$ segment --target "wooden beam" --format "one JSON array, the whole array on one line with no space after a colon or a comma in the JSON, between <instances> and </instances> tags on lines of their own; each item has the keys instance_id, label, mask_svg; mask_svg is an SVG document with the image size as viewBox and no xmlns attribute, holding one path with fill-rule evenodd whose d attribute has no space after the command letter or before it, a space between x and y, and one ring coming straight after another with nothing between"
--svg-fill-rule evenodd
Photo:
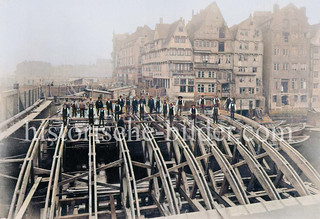
<instances>
[{"instance_id":1,"label":"wooden beam","mask_svg":"<svg viewBox=\"0 0 320 219\"><path fill-rule=\"evenodd\" d=\"M32 187L26 198L18 212L16 216L15 215L15 219L22 219L23 215L24 215L27 208L38 186L41 181L42 178L40 177L38 177Z\"/></svg>"}]
</instances>

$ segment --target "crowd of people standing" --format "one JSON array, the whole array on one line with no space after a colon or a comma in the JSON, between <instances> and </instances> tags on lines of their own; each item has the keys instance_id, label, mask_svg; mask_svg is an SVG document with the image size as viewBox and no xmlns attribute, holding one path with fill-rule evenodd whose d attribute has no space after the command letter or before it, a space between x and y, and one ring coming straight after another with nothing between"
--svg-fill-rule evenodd
<instances>
[{"instance_id":1,"label":"crowd of people standing","mask_svg":"<svg viewBox=\"0 0 320 219\"><path fill-rule=\"evenodd\" d=\"M179 96L175 102L169 102L168 98L161 99L160 97L153 98L152 96L148 96L147 101L144 96L138 97L126 96L128 97L119 96L118 100L112 100L108 98L104 101L100 96L94 103L92 97L78 100L74 100L69 103L67 99L63 104L61 112L63 118L63 122L66 124L68 117L89 118L89 125L93 125L96 117L99 119L99 126L104 126L104 122L107 116L114 116L116 121L122 120L122 114L128 114L139 115L142 120L146 113L153 113L162 114L165 119L169 119L171 127L176 114L180 116L185 106L185 103L182 96ZM190 109L191 118L195 121L199 108L203 114L205 111L206 101L203 95L201 96L198 102L198 107L194 103ZM218 118L221 100L216 96L213 100L212 117L214 122L218 124ZM231 118L234 118L234 114L236 110L236 107L233 99L229 97L226 101L224 106L226 110L230 111Z\"/></svg>"}]
</instances>

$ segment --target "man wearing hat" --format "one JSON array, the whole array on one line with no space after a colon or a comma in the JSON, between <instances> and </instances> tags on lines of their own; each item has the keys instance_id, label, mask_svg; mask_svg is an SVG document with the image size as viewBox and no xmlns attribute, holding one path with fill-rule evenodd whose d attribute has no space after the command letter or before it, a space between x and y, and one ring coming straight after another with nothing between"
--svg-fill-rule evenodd
<instances>
[{"instance_id":1,"label":"man wearing hat","mask_svg":"<svg viewBox=\"0 0 320 219\"><path fill-rule=\"evenodd\" d=\"M116 101L116 104L114 106L114 112L116 121L120 120L119 119L119 116L122 112L122 108L120 104L119 105L119 101Z\"/></svg>"},{"instance_id":2,"label":"man wearing hat","mask_svg":"<svg viewBox=\"0 0 320 219\"><path fill-rule=\"evenodd\" d=\"M177 111L177 115L180 111L180 115L181 117L181 113L184 105L184 101L181 99L184 97L180 96L179 95L177 102L176 101Z\"/></svg>"},{"instance_id":3,"label":"man wearing hat","mask_svg":"<svg viewBox=\"0 0 320 219\"><path fill-rule=\"evenodd\" d=\"M229 106L230 114L231 119L234 119L234 114L236 110L236 105L234 101L235 100L232 100Z\"/></svg>"},{"instance_id":4,"label":"man wearing hat","mask_svg":"<svg viewBox=\"0 0 320 219\"><path fill-rule=\"evenodd\" d=\"M140 119L144 119L145 108L145 104L144 106L143 102L140 102L138 108L138 109L140 113Z\"/></svg>"},{"instance_id":5,"label":"man wearing hat","mask_svg":"<svg viewBox=\"0 0 320 219\"><path fill-rule=\"evenodd\" d=\"M161 103L160 97L157 97L156 104L155 103L156 107L156 113L160 113Z\"/></svg>"},{"instance_id":6,"label":"man wearing hat","mask_svg":"<svg viewBox=\"0 0 320 219\"><path fill-rule=\"evenodd\" d=\"M170 103L169 110L169 116L170 126L171 128L173 124L174 114L174 107L173 103Z\"/></svg>"},{"instance_id":7,"label":"man wearing hat","mask_svg":"<svg viewBox=\"0 0 320 219\"><path fill-rule=\"evenodd\" d=\"M168 104L165 99L162 106L162 111L164 119L168 118L167 117L169 105Z\"/></svg>"},{"instance_id":8,"label":"man wearing hat","mask_svg":"<svg viewBox=\"0 0 320 219\"><path fill-rule=\"evenodd\" d=\"M150 98L148 100L148 105L150 113L153 113L154 109L154 101L151 95Z\"/></svg>"},{"instance_id":9,"label":"man wearing hat","mask_svg":"<svg viewBox=\"0 0 320 219\"><path fill-rule=\"evenodd\" d=\"M190 110L190 112L192 120L194 120L194 126L196 123L197 109L196 108L194 104L193 104Z\"/></svg>"},{"instance_id":10,"label":"man wearing hat","mask_svg":"<svg viewBox=\"0 0 320 219\"><path fill-rule=\"evenodd\" d=\"M205 101L204 96L200 96L202 97L198 100L200 101L198 102L200 107L202 111L203 114L204 112L204 107L206 103L206 99Z\"/></svg>"},{"instance_id":11,"label":"man wearing hat","mask_svg":"<svg viewBox=\"0 0 320 219\"><path fill-rule=\"evenodd\" d=\"M89 104L88 114L89 120L89 125L92 126L94 125L94 111L93 104Z\"/></svg>"},{"instance_id":12,"label":"man wearing hat","mask_svg":"<svg viewBox=\"0 0 320 219\"><path fill-rule=\"evenodd\" d=\"M107 99L106 104L108 116L113 112L113 104L111 100L110 99L109 97L108 100Z\"/></svg>"},{"instance_id":13,"label":"man wearing hat","mask_svg":"<svg viewBox=\"0 0 320 219\"><path fill-rule=\"evenodd\" d=\"M138 101L136 97L134 97L132 103L132 110L134 115L136 115L136 114L138 111Z\"/></svg>"}]
</instances>

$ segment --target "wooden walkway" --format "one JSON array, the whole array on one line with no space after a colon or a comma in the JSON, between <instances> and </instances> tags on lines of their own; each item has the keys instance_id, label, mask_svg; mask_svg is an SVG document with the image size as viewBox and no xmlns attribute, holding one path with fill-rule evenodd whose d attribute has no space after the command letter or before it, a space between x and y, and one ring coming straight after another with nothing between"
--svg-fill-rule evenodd
<instances>
[{"instance_id":1,"label":"wooden walkway","mask_svg":"<svg viewBox=\"0 0 320 219\"><path fill-rule=\"evenodd\" d=\"M31 112L31 113L21 120L13 125L3 132L0 133L0 142L4 139L8 137L18 130L19 129L24 126L27 121L30 121L37 117L38 115L50 105L52 101L44 101L40 106Z\"/></svg>"}]
</instances>

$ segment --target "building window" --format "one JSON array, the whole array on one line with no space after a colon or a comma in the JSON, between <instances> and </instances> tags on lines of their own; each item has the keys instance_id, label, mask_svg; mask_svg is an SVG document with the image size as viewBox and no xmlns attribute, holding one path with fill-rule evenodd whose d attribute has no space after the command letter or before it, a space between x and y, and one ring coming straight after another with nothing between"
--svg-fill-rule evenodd
<instances>
[{"instance_id":1,"label":"building window","mask_svg":"<svg viewBox=\"0 0 320 219\"><path fill-rule=\"evenodd\" d=\"M298 95L294 95L294 102L297 102L298 100Z\"/></svg>"},{"instance_id":2,"label":"building window","mask_svg":"<svg viewBox=\"0 0 320 219\"><path fill-rule=\"evenodd\" d=\"M214 90L214 84L209 84L208 87L208 92L212 92L213 94Z\"/></svg>"},{"instance_id":3,"label":"building window","mask_svg":"<svg viewBox=\"0 0 320 219\"><path fill-rule=\"evenodd\" d=\"M314 74L314 78L318 78L319 74L319 72L315 71Z\"/></svg>"},{"instance_id":4,"label":"building window","mask_svg":"<svg viewBox=\"0 0 320 219\"><path fill-rule=\"evenodd\" d=\"M179 85L179 78L175 78L174 81L174 85Z\"/></svg>"},{"instance_id":5,"label":"building window","mask_svg":"<svg viewBox=\"0 0 320 219\"><path fill-rule=\"evenodd\" d=\"M253 73L257 72L257 67L253 67L252 70Z\"/></svg>"},{"instance_id":6,"label":"building window","mask_svg":"<svg viewBox=\"0 0 320 219\"><path fill-rule=\"evenodd\" d=\"M285 63L283 65L283 70L288 70L288 65L289 64Z\"/></svg>"},{"instance_id":7,"label":"building window","mask_svg":"<svg viewBox=\"0 0 320 219\"><path fill-rule=\"evenodd\" d=\"M225 48L224 42L219 42L218 52L219 51L220 52L224 52L224 46Z\"/></svg>"},{"instance_id":8,"label":"building window","mask_svg":"<svg viewBox=\"0 0 320 219\"><path fill-rule=\"evenodd\" d=\"M280 53L280 49L279 48L275 48L274 51L274 55L279 55Z\"/></svg>"},{"instance_id":9,"label":"building window","mask_svg":"<svg viewBox=\"0 0 320 219\"><path fill-rule=\"evenodd\" d=\"M300 87L302 89L306 89L306 79L302 78L301 80Z\"/></svg>"},{"instance_id":10,"label":"building window","mask_svg":"<svg viewBox=\"0 0 320 219\"><path fill-rule=\"evenodd\" d=\"M180 86L180 92L186 92L186 86Z\"/></svg>"},{"instance_id":11,"label":"building window","mask_svg":"<svg viewBox=\"0 0 320 219\"><path fill-rule=\"evenodd\" d=\"M280 64L279 63L275 63L274 66L274 70L278 71L280 68Z\"/></svg>"},{"instance_id":12,"label":"building window","mask_svg":"<svg viewBox=\"0 0 320 219\"><path fill-rule=\"evenodd\" d=\"M189 93L193 93L194 91L194 87L192 86L188 86L188 91Z\"/></svg>"},{"instance_id":13,"label":"building window","mask_svg":"<svg viewBox=\"0 0 320 219\"><path fill-rule=\"evenodd\" d=\"M198 92L203 93L204 91L204 85L202 84L198 84Z\"/></svg>"},{"instance_id":14,"label":"building window","mask_svg":"<svg viewBox=\"0 0 320 219\"><path fill-rule=\"evenodd\" d=\"M289 50L287 49L283 49L283 55L285 55L285 56L289 55Z\"/></svg>"},{"instance_id":15,"label":"building window","mask_svg":"<svg viewBox=\"0 0 320 219\"><path fill-rule=\"evenodd\" d=\"M297 79L296 78L292 78L292 89L296 89L296 83Z\"/></svg>"},{"instance_id":16,"label":"building window","mask_svg":"<svg viewBox=\"0 0 320 219\"><path fill-rule=\"evenodd\" d=\"M318 89L318 83L314 83L313 86L314 89Z\"/></svg>"},{"instance_id":17,"label":"building window","mask_svg":"<svg viewBox=\"0 0 320 219\"><path fill-rule=\"evenodd\" d=\"M239 90L240 94L241 94L245 92L246 88L242 87L240 87L240 92Z\"/></svg>"},{"instance_id":18,"label":"building window","mask_svg":"<svg viewBox=\"0 0 320 219\"><path fill-rule=\"evenodd\" d=\"M189 85L193 85L194 83L194 79L188 79L188 83Z\"/></svg>"},{"instance_id":19,"label":"building window","mask_svg":"<svg viewBox=\"0 0 320 219\"><path fill-rule=\"evenodd\" d=\"M181 85L185 85L186 83L186 79L180 79L180 83Z\"/></svg>"},{"instance_id":20,"label":"building window","mask_svg":"<svg viewBox=\"0 0 320 219\"><path fill-rule=\"evenodd\" d=\"M179 32L183 32L183 27L179 27Z\"/></svg>"},{"instance_id":21,"label":"building window","mask_svg":"<svg viewBox=\"0 0 320 219\"><path fill-rule=\"evenodd\" d=\"M275 94L273 97L273 102L277 102L277 96Z\"/></svg>"},{"instance_id":22,"label":"building window","mask_svg":"<svg viewBox=\"0 0 320 219\"><path fill-rule=\"evenodd\" d=\"M283 32L283 38L284 42L289 42L289 33L287 32Z\"/></svg>"},{"instance_id":23,"label":"building window","mask_svg":"<svg viewBox=\"0 0 320 219\"><path fill-rule=\"evenodd\" d=\"M292 65L291 69L295 71L297 70L297 64L292 64Z\"/></svg>"},{"instance_id":24,"label":"building window","mask_svg":"<svg viewBox=\"0 0 320 219\"><path fill-rule=\"evenodd\" d=\"M254 88L248 88L249 95L250 94L254 94Z\"/></svg>"},{"instance_id":25,"label":"building window","mask_svg":"<svg viewBox=\"0 0 320 219\"><path fill-rule=\"evenodd\" d=\"M225 27L220 27L219 30L219 38L225 38Z\"/></svg>"},{"instance_id":26,"label":"building window","mask_svg":"<svg viewBox=\"0 0 320 219\"><path fill-rule=\"evenodd\" d=\"M307 102L307 96L305 95L301 95L301 100L299 101L303 102Z\"/></svg>"}]
</instances>

